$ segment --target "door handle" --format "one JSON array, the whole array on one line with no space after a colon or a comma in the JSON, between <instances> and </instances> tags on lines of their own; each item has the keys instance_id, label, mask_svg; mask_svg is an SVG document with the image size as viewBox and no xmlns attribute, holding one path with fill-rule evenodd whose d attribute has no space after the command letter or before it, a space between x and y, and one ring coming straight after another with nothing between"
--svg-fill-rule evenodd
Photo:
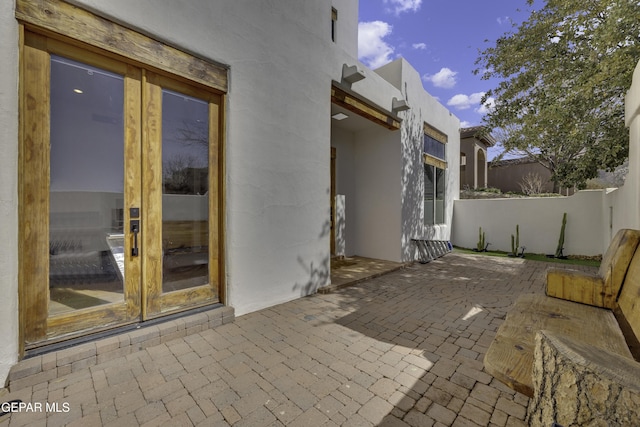
<instances>
[{"instance_id":1,"label":"door handle","mask_svg":"<svg viewBox=\"0 0 640 427\"><path fill-rule=\"evenodd\" d=\"M138 243L138 234L140 230L140 221L138 220L131 220L130 223L130 231L133 233L134 237L134 244L131 250L131 256L138 256L139 254Z\"/></svg>"}]
</instances>

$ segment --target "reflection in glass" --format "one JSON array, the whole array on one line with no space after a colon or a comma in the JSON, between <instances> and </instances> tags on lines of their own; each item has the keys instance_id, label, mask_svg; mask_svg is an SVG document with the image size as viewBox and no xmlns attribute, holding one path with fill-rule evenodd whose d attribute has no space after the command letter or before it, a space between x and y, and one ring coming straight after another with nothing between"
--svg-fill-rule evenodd
<instances>
[{"instance_id":1,"label":"reflection in glass","mask_svg":"<svg viewBox=\"0 0 640 427\"><path fill-rule=\"evenodd\" d=\"M427 225L434 225L434 184L435 180L434 171L434 166L425 164L424 166L425 176L424 174L425 179L424 186L425 184L424 203L424 223Z\"/></svg>"},{"instance_id":2,"label":"reflection in glass","mask_svg":"<svg viewBox=\"0 0 640 427\"><path fill-rule=\"evenodd\" d=\"M425 187L424 200L424 224L428 225L445 224L445 193L446 189L445 170L436 167L432 165L424 164Z\"/></svg>"},{"instance_id":3,"label":"reflection in glass","mask_svg":"<svg viewBox=\"0 0 640 427\"><path fill-rule=\"evenodd\" d=\"M424 152L430 155L443 160L445 159L445 144L437 140L430 136L425 134L424 137Z\"/></svg>"},{"instance_id":4,"label":"reflection in glass","mask_svg":"<svg viewBox=\"0 0 640 427\"><path fill-rule=\"evenodd\" d=\"M123 125L124 81L122 76L68 59L51 55L50 129L50 192L49 281L50 295L49 314L55 314L123 300L124 259L123 254L123 231L124 129Z\"/></svg>"},{"instance_id":5,"label":"reflection in glass","mask_svg":"<svg viewBox=\"0 0 640 427\"><path fill-rule=\"evenodd\" d=\"M436 224L445 224L445 183L446 183L445 176L445 170L439 168L435 168L436 172L436 198L435 221Z\"/></svg>"},{"instance_id":6,"label":"reflection in glass","mask_svg":"<svg viewBox=\"0 0 640 427\"><path fill-rule=\"evenodd\" d=\"M163 293L203 285L209 282L209 268L208 179L208 147L209 137L208 102L168 90L163 90L162 105L162 174L163 190L162 213L163 222L162 231L163 255Z\"/></svg>"}]
</instances>

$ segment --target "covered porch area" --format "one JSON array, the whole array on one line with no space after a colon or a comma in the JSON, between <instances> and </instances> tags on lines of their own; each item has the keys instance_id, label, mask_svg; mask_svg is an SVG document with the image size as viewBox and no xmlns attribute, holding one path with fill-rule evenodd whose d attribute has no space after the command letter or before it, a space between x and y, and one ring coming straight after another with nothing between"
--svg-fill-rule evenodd
<instances>
[{"instance_id":1,"label":"covered porch area","mask_svg":"<svg viewBox=\"0 0 640 427\"><path fill-rule=\"evenodd\" d=\"M394 113L387 111L341 84L334 82L331 101L331 183L330 188L331 210L331 256L350 257L358 256L399 262L402 258L402 214L401 183L402 161L400 120Z\"/></svg>"}]
</instances>

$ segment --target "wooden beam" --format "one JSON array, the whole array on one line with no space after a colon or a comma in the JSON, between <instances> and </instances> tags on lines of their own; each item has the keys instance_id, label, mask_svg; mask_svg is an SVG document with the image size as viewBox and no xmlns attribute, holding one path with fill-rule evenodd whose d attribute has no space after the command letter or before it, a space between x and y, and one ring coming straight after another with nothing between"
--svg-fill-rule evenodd
<instances>
[{"instance_id":1,"label":"wooden beam","mask_svg":"<svg viewBox=\"0 0 640 427\"><path fill-rule=\"evenodd\" d=\"M223 93L227 93L228 87L227 68L196 57L85 10L59 0L16 0L16 18L33 31L43 30L70 38L150 67L183 77Z\"/></svg>"},{"instance_id":2,"label":"wooden beam","mask_svg":"<svg viewBox=\"0 0 640 427\"><path fill-rule=\"evenodd\" d=\"M388 113L377 107L338 87L334 84L331 91L331 100L334 104L353 112L390 130L396 130L400 129L400 121Z\"/></svg>"},{"instance_id":3,"label":"wooden beam","mask_svg":"<svg viewBox=\"0 0 640 427\"><path fill-rule=\"evenodd\" d=\"M44 37L37 36L22 46L22 63L23 73L20 77L22 110L20 115L21 139L20 147L19 202L19 296L23 335L26 342L35 342L46 337L46 323L48 312L49 286L33 286L49 283L49 216L41 213L49 211L49 187L50 155L48 146L50 131L49 119L50 115L49 70L49 56L42 49L47 45Z\"/></svg>"},{"instance_id":4,"label":"wooden beam","mask_svg":"<svg viewBox=\"0 0 640 427\"><path fill-rule=\"evenodd\" d=\"M431 165L441 169L446 169L447 167L447 162L437 158L425 153L423 153L423 159L425 164Z\"/></svg>"},{"instance_id":5,"label":"wooden beam","mask_svg":"<svg viewBox=\"0 0 640 427\"><path fill-rule=\"evenodd\" d=\"M437 141L438 141L445 144L448 142L448 136L434 127L430 125L425 122L424 125L424 133Z\"/></svg>"}]
</instances>

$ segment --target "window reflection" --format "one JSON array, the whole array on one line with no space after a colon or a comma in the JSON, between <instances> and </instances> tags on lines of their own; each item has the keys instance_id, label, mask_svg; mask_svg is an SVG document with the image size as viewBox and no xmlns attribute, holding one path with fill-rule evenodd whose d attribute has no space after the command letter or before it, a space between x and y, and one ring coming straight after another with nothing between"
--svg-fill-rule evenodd
<instances>
[{"instance_id":1,"label":"window reflection","mask_svg":"<svg viewBox=\"0 0 640 427\"><path fill-rule=\"evenodd\" d=\"M430 225L434 224L434 186L435 182L434 171L434 167L430 165L424 165L425 177L425 183L424 212L425 224Z\"/></svg>"},{"instance_id":2,"label":"window reflection","mask_svg":"<svg viewBox=\"0 0 640 427\"><path fill-rule=\"evenodd\" d=\"M446 171L432 165L424 164L425 187L424 200L424 223L427 225L441 224L445 223L446 191Z\"/></svg>"},{"instance_id":3,"label":"window reflection","mask_svg":"<svg viewBox=\"0 0 640 427\"><path fill-rule=\"evenodd\" d=\"M49 257L50 315L123 300L123 229L124 129L123 125L124 81L123 76L52 54L51 61L50 123L50 216Z\"/></svg>"},{"instance_id":4,"label":"window reflection","mask_svg":"<svg viewBox=\"0 0 640 427\"><path fill-rule=\"evenodd\" d=\"M436 224L445 224L445 182L446 184L445 175L445 170L436 167L436 201L435 218Z\"/></svg>"},{"instance_id":5,"label":"window reflection","mask_svg":"<svg viewBox=\"0 0 640 427\"><path fill-rule=\"evenodd\" d=\"M209 137L208 102L165 89L162 98L162 171L163 193L162 209L163 227L163 292L183 289L208 283L209 235L208 215Z\"/></svg>"}]
</instances>

